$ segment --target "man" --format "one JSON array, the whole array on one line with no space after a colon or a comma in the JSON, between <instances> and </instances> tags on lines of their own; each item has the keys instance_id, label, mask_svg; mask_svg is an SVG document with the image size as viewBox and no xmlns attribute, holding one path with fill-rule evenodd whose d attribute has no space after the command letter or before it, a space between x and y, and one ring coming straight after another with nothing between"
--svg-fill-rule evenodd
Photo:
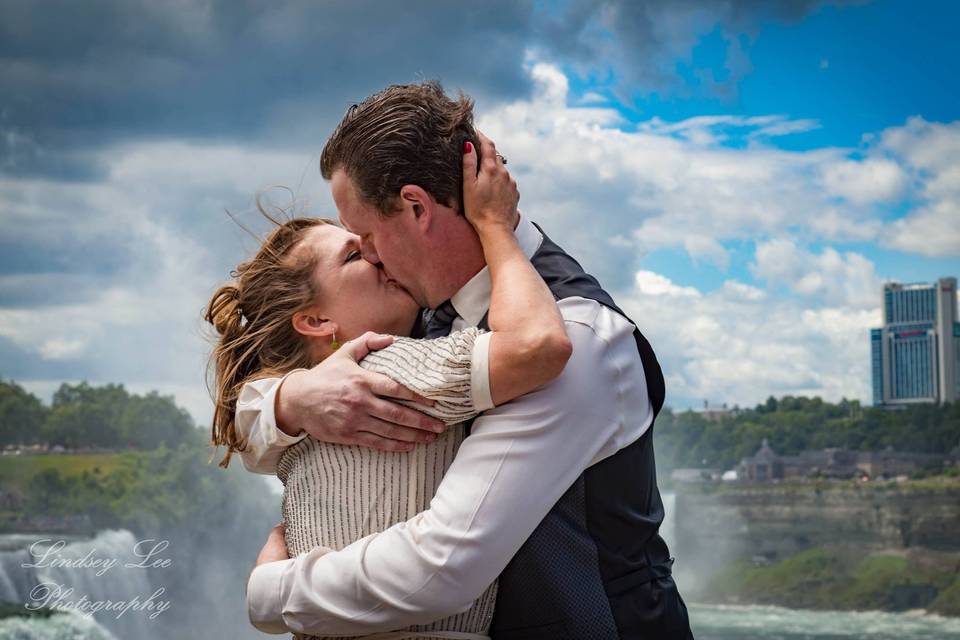
<instances>
[{"instance_id":1,"label":"man","mask_svg":"<svg viewBox=\"0 0 960 640\"><path fill-rule=\"evenodd\" d=\"M499 574L499 589L491 635L496 638L691 638L686 609L671 576L672 558L657 532L664 513L656 483L651 424L664 401L663 378L650 345L595 281L523 215L516 229L517 239L556 297L574 350L566 369L553 383L476 418L428 509L416 517L336 551L321 549L287 560L279 528L272 533L247 584L250 619L261 630L278 633L289 630L320 635L355 635L396 629L464 611ZM436 82L390 87L350 109L324 149L320 162L345 228L361 237L362 255L404 286L429 313L424 327L428 337L485 323L491 285L479 240L459 209L463 147L467 141L483 151L483 162L505 162L490 142L474 131L470 99L450 100ZM408 412L391 412L341 359L270 382L255 420L264 460L276 462L277 451L307 434L291 437L290 424L308 424L306 431L320 439L351 442L350 428L383 438L378 446L402 448L401 441L416 441L423 423Z\"/></svg>"}]
</instances>

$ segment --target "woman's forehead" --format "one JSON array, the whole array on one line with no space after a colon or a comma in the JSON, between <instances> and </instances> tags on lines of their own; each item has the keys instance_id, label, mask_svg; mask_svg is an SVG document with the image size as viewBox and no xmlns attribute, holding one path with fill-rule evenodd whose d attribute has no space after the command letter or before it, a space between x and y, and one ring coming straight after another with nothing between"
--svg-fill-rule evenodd
<instances>
[{"instance_id":1,"label":"woman's forehead","mask_svg":"<svg viewBox=\"0 0 960 640\"><path fill-rule=\"evenodd\" d=\"M330 224L318 224L311 228L308 234L315 242L330 243L342 243L347 232L340 227Z\"/></svg>"},{"instance_id":2,"label":"woman's forehead","mask_svg":"<svg viewBox=\"0 0 960 640\"><path fill-rule=\"evenodd\" d=\"M334 256L347 244L352 241L357 241L358 237L337 226L330 224L320 224L310 229L307 233L304 239L304 243L320 253L320 257L329 256Z\"/></svg>"}]
</instances>

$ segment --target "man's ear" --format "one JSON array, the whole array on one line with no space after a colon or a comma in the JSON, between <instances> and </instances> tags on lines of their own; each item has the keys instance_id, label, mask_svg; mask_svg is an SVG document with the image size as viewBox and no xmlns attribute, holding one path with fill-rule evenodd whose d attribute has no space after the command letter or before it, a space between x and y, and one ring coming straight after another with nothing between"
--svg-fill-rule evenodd
<instances>
[{"instance_id":1,"label":"man's ear","mask_svg":"<svg viewBox=\"0 0 960 640\"><path fill-rule=\"evenodd\" d=\"M334 335L338 328L337 324L329 319L325 318L314 309L307 309L307 310L296 312L292 319L292 324L295 330L302 335L309 337L325 337Z\"/></svg>"},{"instance_id":2,"label":"man's ear","mask_svg":"<svg viewBox=\"0 0 960 640\"><path fill-rule=\"evenodd\" d=\"M421 187L413 184L409 184L402 187L400 193L400 198L404 208L409 208L412 212L417 225L424 229L429 229L435 209L436 203L432 196Z\"/></svg>"}]
</instances>

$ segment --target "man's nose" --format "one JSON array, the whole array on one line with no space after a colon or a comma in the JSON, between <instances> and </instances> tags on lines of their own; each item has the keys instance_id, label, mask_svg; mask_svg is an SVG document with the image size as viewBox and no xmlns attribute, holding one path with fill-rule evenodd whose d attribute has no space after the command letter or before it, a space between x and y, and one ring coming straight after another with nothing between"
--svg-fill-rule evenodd
<instances>
[{"instance_id":1,"label":"man's nose","mask_svg":"<svg viewBox=\"0 0 960 640\"><path fill-rule=\"evenodd\" d=\"M381 261L374 245L370 242L361 242L360 250L362 258L372 264L379 265Z\"/></svg>"}]
</instances>

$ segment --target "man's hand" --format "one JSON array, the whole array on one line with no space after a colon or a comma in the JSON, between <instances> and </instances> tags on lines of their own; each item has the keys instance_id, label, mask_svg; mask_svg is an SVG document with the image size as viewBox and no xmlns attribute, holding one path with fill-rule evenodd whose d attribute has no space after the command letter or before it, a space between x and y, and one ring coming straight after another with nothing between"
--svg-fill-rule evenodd
<instances>
[{"instance_id":1,"label":"man's hand","mask_svg":"<svg viewBox=\"0 0 960 640\"><path fill-rule=\"evenodd\" d=\"M285 542L284 531L284 525L281 523L272 528L268 536L268 538L256 561L255 566L270 562L285 560L289 559L288 549Z\"/></svg>"},{"instance_id":2,"label":"man's hand","mask_svg":"<svg viewBox=\"0 0 960 640\"><path fill-rule=\"evenodd\" d=\"M385 376L363 369L356 363L371 351L383 348L392 343L391 337L368 332L361 337L346 343L335 353L308 371L295 372L286 378L277 394L276 415L278 427L290 434L296 433L298 427L319 441L344 444L354 444L387 451L411 451L417 443L433 441L446 427L443 422L389 400L393 398L414 401L428 406L434 403Z\"/></svg>"}]
</instances>

